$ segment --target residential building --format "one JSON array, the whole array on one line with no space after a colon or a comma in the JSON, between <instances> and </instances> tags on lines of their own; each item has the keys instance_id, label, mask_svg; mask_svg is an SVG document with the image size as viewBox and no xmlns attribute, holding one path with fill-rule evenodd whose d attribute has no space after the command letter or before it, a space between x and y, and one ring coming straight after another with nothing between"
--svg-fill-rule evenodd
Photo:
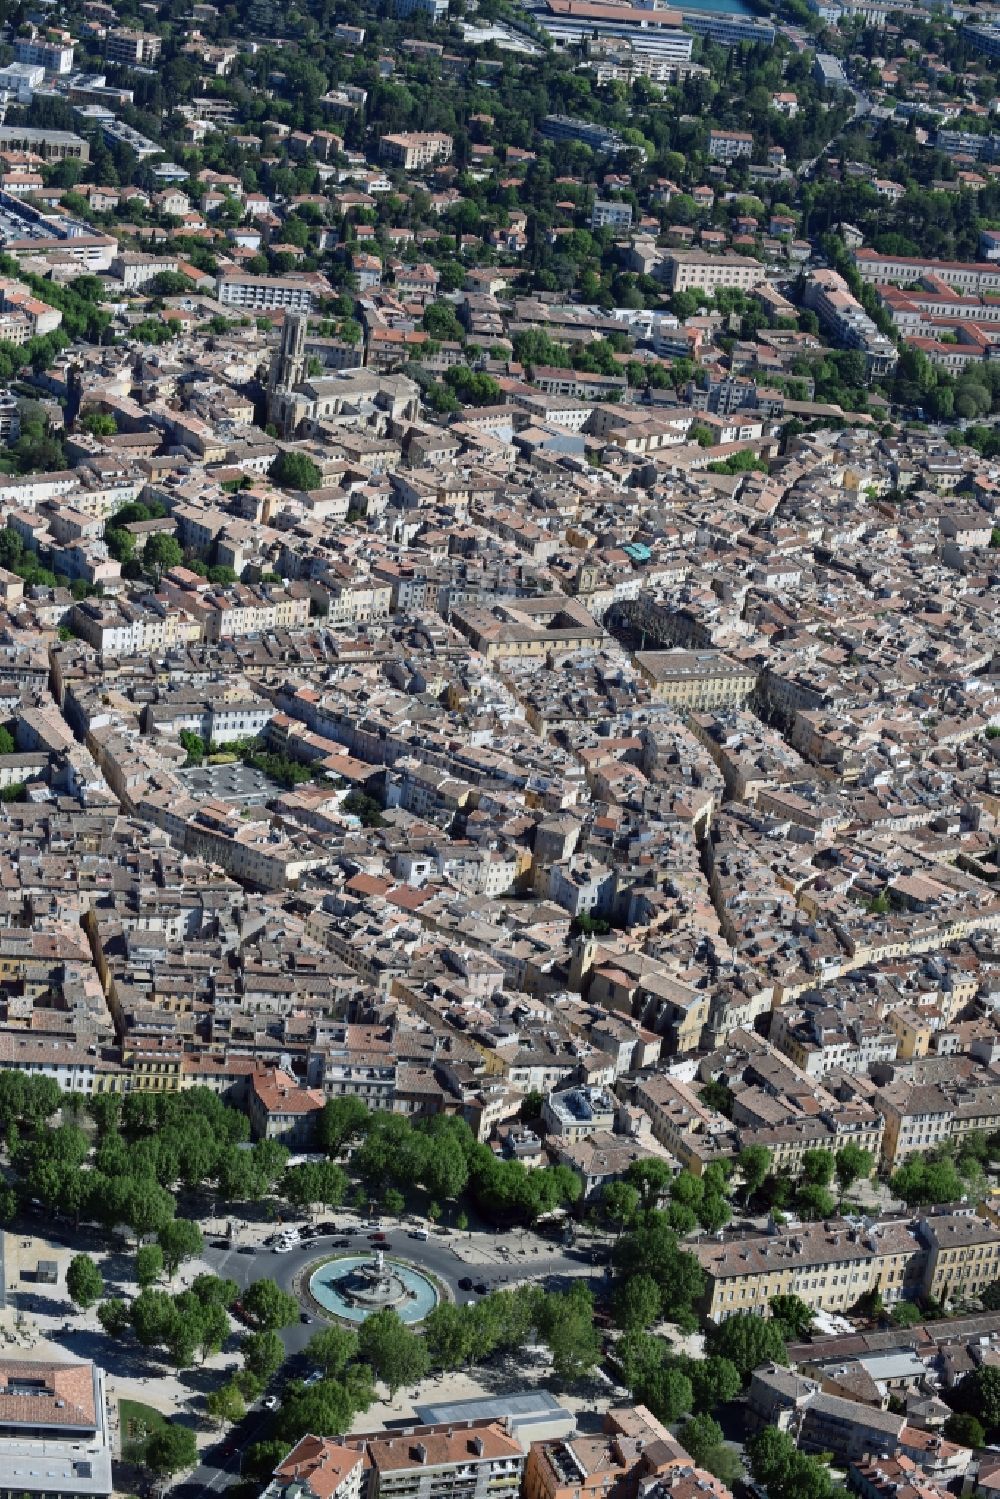
<instances>
[{"instance_id":1,"label":"residential building","mask_svg":"<svg viewBox=\"0 0 1000 1499\"><path fill-rule=\"evenodd\" d=\"M74 57L74 44L64 33L53 35L37 33L31 37L19 37L14 40L15 61L42 67L47 74L65 75L72 72Z\"/></svg>"},{"instance_id":2,"label":"residential building","mask_svg":"<svg viewBox=\"0 0 1000 1499\"><path fill-rule=\"evenodd\" d=\"M633 212L631 203L615 200L606 200L596 199L591 210L591 229L609 227L616 231L631 228Z\"/></svg>"},{"instance_id":3,"label":"residential building","mask_svg":"<svg viewBox=\"0 0 1000 1499\"><path fill-rule=\"evenodd\" d=\"M359 1451L331 1439L305 1435L275 1469L270 1483L261 1495L261 1499L361 1499L364 1476L364 1459Z\"/></svg>"},{"instance_id":4,"label":"residential building","mask_svg":"<svg viewBox=\"0 0 1000 1499\"><path fill-rule=\"evenodd\" d=\"M160 55L162 46L161 38L157 34L121 27L108 30L105 42L105 54L109 62L126 66L133 65L147 66L156 62Z\"/></svg>"},{"instance_id":5,"label":"residential building","mask_svg":"<svg viewBox=\"0 0 1000 1499\"><path fill-rule=\"evenodd\" d=\"M711 159L727 162L750 157L753 149L753 137L751 133L713 129L709 133L708 149Z\"/></svg>"},{"instance_id":6,"label":"residential building","mask_svg":"<svg viewBox=\"0 0 1000 1499\"><path fill-rule=\"evenodd\" d=\"M670 251L663 260L661 269L671 293L686 290L702 290L712 292L721 287L730 287L751 291L766 279L765 268L760 262L750 257L733 254L716 254L702 250Z\"/></svg>"},{"instance_id":7,"label":"residential building","mask_svg":"<svg viewBox=\"0 0 1000 1499\"><path fill-rule=\"evenodd\" d=\"M379 138L379 159L389 165L399 167L407 171L416 170L450 160L453 149L453 138L442 132L387 133Z\"/></svg>"},{"instance_id":8,"label":"residential building","mask_svg":"<svg viewBox=\"0 0 1000 1499\"><path fill-rule=\"evenodd\" d=\"M107 1418L108 1407L104 1371L90 1362L57 1362L6 1357L0 1360L0 1492L28 1499L66 1499L67 1494L87 1499L110 1499L114 1489L112 1477L112 1441Z\"/></svg>"}]
</instances>

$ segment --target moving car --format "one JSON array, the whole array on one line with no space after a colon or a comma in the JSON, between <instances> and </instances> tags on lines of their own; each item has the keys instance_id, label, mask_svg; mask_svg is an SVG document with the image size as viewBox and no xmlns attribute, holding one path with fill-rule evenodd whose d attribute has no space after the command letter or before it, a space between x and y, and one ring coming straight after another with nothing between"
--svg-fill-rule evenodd
<instances>
[{"instance_id":1,"label":"moving car","mask_svg":"<svg viewBox=\"0 0 1000 1499\"><path fill-rule=\"evenodd\" d=\"M473 1281L471 1277L465 1276L458 1281L459 1290L470 1291L473 1289Z\"/></svg>"}]
</instances>

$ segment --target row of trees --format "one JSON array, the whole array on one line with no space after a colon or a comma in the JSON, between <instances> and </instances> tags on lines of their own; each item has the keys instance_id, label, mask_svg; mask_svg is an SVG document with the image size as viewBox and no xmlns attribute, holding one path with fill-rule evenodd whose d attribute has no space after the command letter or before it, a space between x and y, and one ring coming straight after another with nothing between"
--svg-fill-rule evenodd
<instances>
[{"instance_id":1,"label":"row of trees","mask_svg":"<svg viewBox=\"0 0 1000 1499\"><path fill-rule=\"evenodd\" d=\"M138 1238L157 1234L166 1267L198 1249L187 1249L198 1229L175 1217L175 1191L209 1187L228 1203L258 1202L277 1189L287 1171L287 1149L267 1139L248 1146L249 1123L245 1115L224 1105L210 1090L198 1088L174 1095L98 1095L85 1105L98 1127L96 1144L78 1124L67 1122L49 1125L62 1101L64 1117L74 1113L73 1101L64 1099L55 1083L45 1079L24 1079L20 1073L0 1073L0 1122L14 1174L13 1184L0 1189L0 1208L9 1219L22 1201L35 1201L47 1210L113 1228L126 1224ZM301 1194L301 1186L293 1176L290 1189Z\"/></svg>"},{"instance_id":2,"label":"row of trees","mask_svg":"<svg viewBox=\"0 0 1000 1499\"><path fill-rule=\"evenodd\" d=\"M372 1194L382 1197L390 1190L406 1194L415 1187L423 1188L436 1203L468 1194L482 1213L499 1222L533 1223L540 1215L574 1203L581 1193L580 1180L571 1169L560 1166L528 1170L520 1162L499 1160L489 1147L477 1141L464 1120L441 1115L414 1124L402 1116L388 1113L373 1113L354 1107L356 1101L340 1100L327 1104L319 1121L319 1139L335 1154L351 1137L364 1136L352 1159L352 1167Z\"/></svg>"}]
</instances>

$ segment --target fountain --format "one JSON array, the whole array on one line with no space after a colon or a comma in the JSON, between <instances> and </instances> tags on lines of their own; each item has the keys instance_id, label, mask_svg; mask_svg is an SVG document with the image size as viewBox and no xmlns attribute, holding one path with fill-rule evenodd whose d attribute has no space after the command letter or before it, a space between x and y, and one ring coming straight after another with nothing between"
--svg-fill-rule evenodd
<instances>
[{"instance_id":1,"label":"fountain","mask_svg":"<svg viewBox=\"0 0 1000 1499\"><path fill-rule=\"evenodd\" d=\"M398 1261L386 1261L383 1250L377 1250L372 1258L354 1257L330 1261L320 1266L309 1278L309 1291L320 1307L346 1320L360 1322L373 1313L388 1308L394 1309L405 1323L420 1322L437 1303L438 1294L431 1280L413 1268Z\"/></svg>"}]
</instances>

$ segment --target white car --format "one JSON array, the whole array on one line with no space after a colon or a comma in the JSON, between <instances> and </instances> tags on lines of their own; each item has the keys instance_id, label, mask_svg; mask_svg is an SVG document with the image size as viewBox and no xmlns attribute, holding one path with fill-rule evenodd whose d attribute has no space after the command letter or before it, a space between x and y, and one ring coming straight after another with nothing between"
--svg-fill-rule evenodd
<instances>
[{"instance_id":1,"label":"white car","mask_svg":"<svg viewBox=\"0 0 1000 1499\"><path fill-rule=\"evenodd\" d=\"M279 1406L280 1402L278 1396L274 1395L268 1395L262 1402L263 1408L269 1411L275 1411Z\"/></svg>"},{"instance_id":2,"label":"white car","mask_svg":"<svg viewBox=\"0 0 1000 1499\"><path fill-rule=\"evenodd\" d=\"M291 1252L296 1246L295 1244L286 1240L282 1240L275 1244L273 1249L273 1253L280 1254Z\"/></svg>"}]
</instances>

